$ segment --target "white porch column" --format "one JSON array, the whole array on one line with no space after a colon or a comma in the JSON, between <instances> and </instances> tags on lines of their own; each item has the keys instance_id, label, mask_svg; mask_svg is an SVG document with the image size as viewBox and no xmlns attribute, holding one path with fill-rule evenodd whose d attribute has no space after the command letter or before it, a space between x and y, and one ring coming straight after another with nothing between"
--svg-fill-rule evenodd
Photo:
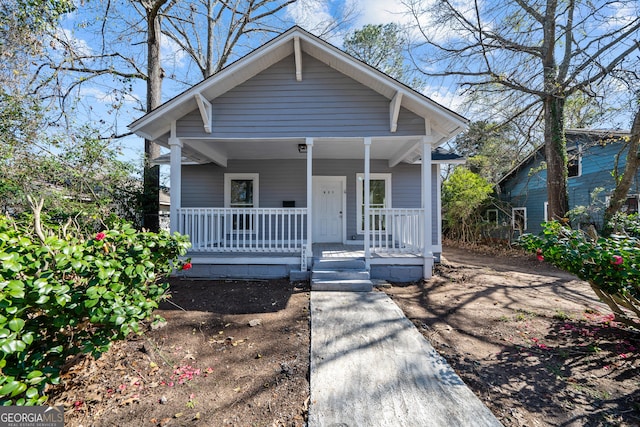
<instances>
[{"instance_id":1,"label":"white porch column","mask_svg":"<svg viewBox=\"0 0 640 427\"><path fill-rule=\"evenodd\" d=\"M431 149L430 138L426 137L423 141L422 146L422 166L421 170L422 178L422 205L424 216L423 230L424 234L423 239L424 243L423 248L423 259L424 263L423 278L428 279L432 277L433 266L432 235L432 203L431 154Z\"/></svg>"},{"instance_id":2,"label":"white porch column","mask_svg":"<svg viewBox=\"0 0 640 427\"><path fill-rule=\"evenodd\" d=\"M370 211L370 156L371 138L367 136L364 140L365 153L364 154L364 207L364 243L365 261L368 267L370 256ZM358 206L358 216L359 214L360 207Z\"/></svg>"},{"instance_id":3,"label":"white porch column","mask_svg":"<svg viewBox=\"0 0 640 427\"><path fill-rule=\"evenodd\" d=\"M442 183L441 166L438 162L436 165L436 175L437 179L436 192L436 201L439 201L436 205L437 211L436 213L437 217L437 244L442 251L442 206L441 199L442 201L441 193Z\"/></svg>"},{"instance_id":4,"label":"white porch column","mask_svg":"<svg viewBox=\"0 0 640 427\"><path fill-rule=\"evenodd\" d=\"M312 170L313 148L314 138L306 138L307 154L307 193L307 243L306 254L308 258L313 256L312 248L313 238L313 220L312 216L313 208L313 184L312 179L313 175Z\"/></svg>"},{"instance_id":5,"label":"white porch column","mask_svg":"<svg viewBox=\"0 0 640 427\"><path fill-rule=\"evenodd\" d=\"M181 151L183 144L181 140L176 137L176 126L175 122L172 122L171 127L171 135L168 142L170 146L170 229L171 233L179 231L178 226L179 217L178 216L178 210L181 206L181 160L182 156Z\"/></svg>"}]
</instances>

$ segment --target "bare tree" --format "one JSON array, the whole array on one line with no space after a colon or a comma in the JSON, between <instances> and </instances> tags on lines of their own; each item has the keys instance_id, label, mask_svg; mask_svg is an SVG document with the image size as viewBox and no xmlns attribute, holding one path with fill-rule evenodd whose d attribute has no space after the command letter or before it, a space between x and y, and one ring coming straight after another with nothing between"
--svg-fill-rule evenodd
<instances>
[{"instance_id":1,"label":"bare tree","mask_svg":"<svg viewBox=\"0 0 640 427\"><path fill-rule=\"evenodd\" d=\"M232 57L242 40L248 36L256 34L272 34L280 31L278 27L269 24L269 19L297 0L231 0L227 1L213 0L199 0L192 2L179 2L170 14L164 15L167 23L163 33L177 44L191 59L201 72L203 78L209 77L225 66Z\"/></svg>"},{"instance_id":2,"label":"bare tree","mask_svg":"<svg viewBox=\"0 0 640 427\"><path fill-rule=\"evenodd\" d=\"M626 142L625 146L619 156L626 156L625 166L622 174L619 174L617 169L613 171L616 185L604 214L604 229L605 233L612 231L609 222L613 217L621 208L627 199L628 194L632 184L640 168L640 75L637 70L640 63L640 58L636 58L627 69L619 71L616 75L621 81L629 87L629 91L633 94L632 101L636 109L632 123L629 137Z\"/></svg>"},{"instance_id":3,"label":"bare tree","mask_svg":"<svg viewBox=\"0 0 640 427\"><path fill-rule=\"evenodd\" d=\"M421 56L424 73L430 76L458 76L468 93L484 92L492 96L496 104L516 106L513 117L530 114L543 120L547 176L549 215L554 218L562 218L568 209L566 141L564 135L564 115L566 98L578 92L589 94L593 86L604 78L631 53L639 49L640 21L637 2L629 0L612 0L599 2L544 0L513 0L502 2L474 2L463 8L458 2L443 0L430 7L421 0L405 0L405 5L414 18L422 43L415 49L428 49L430 56Z\"/></svg>"},{"instance_id":4,"label":"bare tree","mask_svg":"<svg viewBox=\"0 0 640 427\"><path fill-rule=\"evenodd\" d=\"M83 13L101 19L87 19L79 24L82 33L93 31L96 40L101 40L100 46L89 48L64 30L51 33L53 50L46 67L41 68L43 75L48 70L60 89L59 98L63 107L67 101L74 104L81 95L81 89L92 84L114 85L110 95L122 99L133 94L135 81L144 81L146 86L146 101L139 104L140 111L148 112L162 104L162 79L169 78L181 83L192 84L195 79L188 71L194 63L205 78L225 65L235 53L256 42L248 39L252 33L274 31L284 20L278 21L278 13L296 0L201 0L193 3L174 0L109 0L86 3L80 6ZM148 139L145 143L144 180L145 184L144 227L154 230L158 228L159 167L149 163L161 153L158 146ZM168 49L186 56L187 64L174 73L165 73L164 68L170 65L165 57L161 57ZM115 129L109 136L127 136ZM122 103L114 102L113 109L117 111Z\"/></svg>"}]
</instances>

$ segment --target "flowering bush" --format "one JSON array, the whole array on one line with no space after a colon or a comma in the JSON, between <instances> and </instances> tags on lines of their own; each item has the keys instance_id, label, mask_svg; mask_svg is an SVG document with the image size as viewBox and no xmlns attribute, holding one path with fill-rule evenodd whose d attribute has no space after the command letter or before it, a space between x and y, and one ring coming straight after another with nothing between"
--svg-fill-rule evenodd
<instances>
[{"instance_id":1,"label":"flowering bush","mask_svg":"<svg viewBox=\"0 0 640 427\"><path fill-rule=\"evenodd\" d=\"M46 400L45 385L59 382L60 370L69 356L80 353L91 353L96 357L108 349L112 341L124 338L132 332L139 333L139 322L149 317L165 294L168 285L159 281L171 272L180 255L184 255L189 245L188 239L177 234L138 232L128 223L120 223L89 238L65 232L56 235L50 229L43 232L40 227L21 226L5 216L0 216L0 404L43 404Z\"/></svg>"},{"instance_id":2,"label":"flowering bush","mask_svg":"<svg viewBox=\"0 0 640 427\"><path fill-rule=\"evenodd\" d=\"M591 237L581 230L573 230L557 222L543 223L543 232L537 236L527 234L520 237L520 245L527 250L536 253L539 260L544 260L587 281L599 298L611 308L617 320L636 327L640 327L640 239L632 235L614 234L607 238L595 236ZM632 319L632 314L638 319Z\"/></svg>"}]
</instances>

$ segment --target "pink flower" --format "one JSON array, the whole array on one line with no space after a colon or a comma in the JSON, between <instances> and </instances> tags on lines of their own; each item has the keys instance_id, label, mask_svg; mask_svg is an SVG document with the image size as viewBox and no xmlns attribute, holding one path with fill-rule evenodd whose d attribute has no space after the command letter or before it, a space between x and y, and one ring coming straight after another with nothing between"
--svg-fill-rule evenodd
<instances>
[{"instance_id":1,"label":"pink flower","mask_svg":"<svg viewBox=\"0 0 640 427\"><path fill-rule=\"evenodd\" d=\"M623 263L623 259L622 257L618 255L615 255L612 257L611 264L615 265L619 265Z\"/></svg>"},{"instance_id":2,"label":"pink flower","mask_svg":"<svg viewBox=\"0 0 640 427\"><path fill-rule=\"evenodd\" d=\"M106 236L107 235L103 232L96 233L95 240L99 241L103 240Z\"/></svg>"},{"instance_id":3,"label":"pink flower","mask_svg":"<svg viewBox=\"0 0 640 427\"><path fill-rule=\"evenodd\" d=\"M187 270L192 268L192 264L191 262L187 262L184 264L183 265L181 269L183 270Z\"/></svg>"},{"instance_id":4,"label":"pink flower","mask_svg":"<svg viewBox=\"0 0 640 427\"><path fill-rule=\"evenodd\" d=\"M544 261L544 257L541 249L537 249L536 254L536 256L537 260L541 262Z\"/></svg>"}]
</instances>

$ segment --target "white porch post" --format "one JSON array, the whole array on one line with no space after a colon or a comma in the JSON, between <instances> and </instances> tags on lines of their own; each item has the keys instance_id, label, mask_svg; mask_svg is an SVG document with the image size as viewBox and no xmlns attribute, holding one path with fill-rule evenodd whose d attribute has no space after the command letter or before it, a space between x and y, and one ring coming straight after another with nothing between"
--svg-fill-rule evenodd
<instances>
[{"instance_id":1,"label":"white porch post","mask_svg":"<svg viewBox=\"0 0 640 427\"><path fill-rule=\"evenodd\" d=\"M313 148L314 138L306 138L307 154L307 204L307 241L306 254L308 258L313 256L312 248L313 238L313 220L312 216L313 206L313 186L312 179L313 175L312 170Z\"/></svg>"},{"instance_id":2,"label":"white porch post","mask_svg":"<svg viewBox=\"0 0 640 427\"><path fill-rule=\"evenodd\" d=\"M176 124L174 120L171 125L171 134L169 140L170 150L170 229L171 233L179 231L178 226L179 217L178 216L178 211L181 206L181 160L182 156L181 151L183 145L181 140L176 137Z\"/></svg>"},{"instance_id":3,"label":"white porch post","mask_svg":"<svg viewBox=\"0 0 640 427\"><path fill-rule=\"evenodd\" d=\"M431 163L432 163L430 138L424 138L422 145L422 205L424 214L423 233L424 231L423 242L423 261L424 263L423 278L428 279L432 277L433 265L433 254L432 247L433 243L432 234L432 194Z\"/></svg>"},{"instance_id":4,"label":"white porch post","mask_svg":"<svg viewBox=\"0 0 640 427\"><path fill-rule=\"evenodd\" d=\"M364 243L365 261L368 267L370 256L370 211L370 157L371 137L364 137L364 144L365 149L364 158L364 211ZM357 209L359 214L360 207L358 205Z\"/></svg>"},{"instance_id":5,"label":"white porch post","mask_svg":"<svg viewBox=\"0 0 640 427\"><path fill-rule=\"evenodd\" d=\"M436 175L437 179L436 192L436 201L438 202L436 205L437 210L436 214L437 218L437 244L442 251L442 212L441 193L442 183L441 166L438 162L436 165Z\"/></svg>"}]
</instances>

